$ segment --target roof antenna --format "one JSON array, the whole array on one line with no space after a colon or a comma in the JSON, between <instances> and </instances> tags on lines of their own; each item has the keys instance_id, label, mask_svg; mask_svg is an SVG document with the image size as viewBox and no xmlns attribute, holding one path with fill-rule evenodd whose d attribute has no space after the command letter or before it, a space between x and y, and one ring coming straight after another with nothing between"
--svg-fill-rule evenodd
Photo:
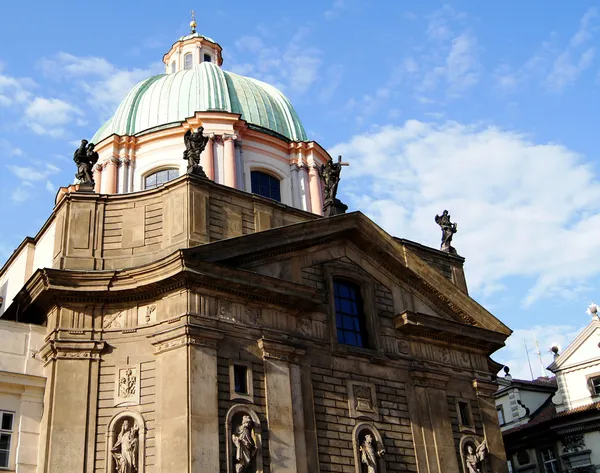
<instances>
[{"instance_id":1,"label":"roof antenna","mask_svg":"<svg viewBox=\"0 0 600 473\"><path fill-rule=\"evenodd\" d=\"M532 380L534 379L533 372L530 360L527 344L525 337L524 339L525 347L526 351L529 368L530 369L531 379Z\"/></svg>"},{"instance_id":2,"label":"roof antenna","mask_svg":"<svg viewBox=\"0 0 600 473\"><path fill-rule=\"evenodd\" d=\"M539 345L535 335L534 333L534 340L536 347L537 352L536 352L539 358L541 369L542 377L547 377L547 373L542 359L541 352L539 348Z\"/></svg>"}]
</instances>

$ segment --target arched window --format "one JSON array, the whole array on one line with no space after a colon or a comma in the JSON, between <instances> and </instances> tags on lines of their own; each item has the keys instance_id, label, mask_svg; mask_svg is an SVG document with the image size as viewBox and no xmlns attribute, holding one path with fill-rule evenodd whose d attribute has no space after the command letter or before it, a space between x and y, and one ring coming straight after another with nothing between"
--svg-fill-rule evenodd
<instances>
[{"instance_id":1,"label":"arched window","mask_svg":"<svg viewBox=\"0 0 600 473\"><path fill-rule=\"evenodd\" d=\"M171 64L171 71L172 73L176 72L176 63L174 60Z\"/></svg>"},{"instance_id":2,"label":"arched window","mask_svg":"<svg viewBox=\"0 0 600 473\"><path fill-rule=\"evenodd\" d=\"M251 189L252 193L256 194L281 202L280 181L269 174L259 171L251 171Z\"/></svg>"},{"instance_id":3,"label":"arched window","mask_svg":"<svg viewBox=\"0 0 600 473\"><path fill-rule=\"evenodd\" d=\"M367 336L365 315L359 287L349 282L341 280L334 280L333 284L334 288L334 295L336 319L337 339L339 343L360 347L368 347L368 336Z\"/></svg>"},{"instance_id":4,"label":"arched window","mask_svg":"<svg viewBox=\"0 0 600 473\"><path fill-rule=\"evenodd\" d=\"M155 188L169 181L178 177L179 173L178 169L165 169L152 173L145 177L144 185L144 189L150 189Z\"/></svg>"},{"instance_id":5,"label":"arched window","mask_svg":"<svg viewBox=\"0 0 600 473\"><path fill-rule=\"evenodd\" d=\"M192 53L186 53L184 57L184 69L191 69L193 64L193 62Z\"/></svg>"},{"instance_id":6,"label":"arched window","mask_svg":"<svg viewBox=\"0 0 600 473\"><path fill-rule=\"evenodd\" d=\"M208 54L204 54L204 62L211 62L212 60L211 56Z\"/></svg>"}]
</instances>

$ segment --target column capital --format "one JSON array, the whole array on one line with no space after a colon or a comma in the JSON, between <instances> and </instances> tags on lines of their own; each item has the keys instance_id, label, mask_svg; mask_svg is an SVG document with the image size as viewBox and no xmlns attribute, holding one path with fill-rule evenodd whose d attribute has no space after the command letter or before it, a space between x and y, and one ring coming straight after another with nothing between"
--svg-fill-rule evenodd
<instances>
[{"instance_id":1,"label":"column capital","mask_svg":"<svg viewBox=\"0 0 600 473\"><path fill-rule=\"evenodd\" d=\"M189 324L186 324L177 326L172 329L162 333L150 336L149 338L155 338L151 342L155 349L154 354L158 354L185 346L200 346L212 348L217 348L219 342L223 337L223 332L215 329L200 328Z\"/></svg>"},{"instance_id":2,"label":"column capital","mask_svg":"<svg viewBox=\"0 0 600 473\"><path fill-rule=\"evenodd\" d=\"M263 360L268 359L297 362L307 352L301 348L282 341L273 340L263 337L258 340L258 345L262 352Z\"/></svg>"},{"instance_id":3,"label":"column capital","mask_svg":"<svg viewBox=\"0 0 600 473\"><path fill-rule=\"evenodd\" d=\"M107 342L102 341L80 340L49 340L39 351L41 359L45 365L52 361L60 359L98 360L100 360L101 354Z\"/></svg>"},{"instance_id":4,"label":"column capital","mask_svg":"<svg viewBox=\"0 0 600 473\"><path fill-rule=\"evenodd\" d=\"M238 135L234 134L223 134L222 136L224 141L234 140L238 139Z\"/></svg>"}]
</instances>

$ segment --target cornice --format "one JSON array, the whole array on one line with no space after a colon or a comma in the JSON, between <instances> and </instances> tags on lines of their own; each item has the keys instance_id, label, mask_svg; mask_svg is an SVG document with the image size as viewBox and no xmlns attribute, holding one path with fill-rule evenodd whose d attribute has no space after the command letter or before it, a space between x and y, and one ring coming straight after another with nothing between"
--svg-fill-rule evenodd
<instances>
[{"instance_id":1,"label":"cornice","mask_svg":"<svg viewBox=\"0 0 600 473\"><path fill-rule=\"evenodd\" d=\"M77 360L100 360L101 354L106 345L106 341L86 340L48 340L42 347L39 352L45 366L50 362L62 359Z\"/></svg>"},{"instance_id":2,"label":"cornice","mask_svg":"<svg viewBox=\"0 0 600 473\"><path fill-rule=\"evenodd\" d=\"M275 340L263 337L258 340L258 346L262 353L263 360L271 359L272 360L291 362L298 362L304 356L306 352L304 349L297 346L291 345L286 341Z\"/></svg>"},{"instance_id":3,"label":"cornice","mask_svg":"<svg viewBox=\"0 0 600 473\"><path fill-rule=\"evenodd\" d=\"M179 348L189 346L196 346L212 348L216 349L220 340L224 337L223 331L190 323L186 316L182 323L151 335L148 337L155 349L154 354L159 354Z\"/></svg>"}]
</instances>

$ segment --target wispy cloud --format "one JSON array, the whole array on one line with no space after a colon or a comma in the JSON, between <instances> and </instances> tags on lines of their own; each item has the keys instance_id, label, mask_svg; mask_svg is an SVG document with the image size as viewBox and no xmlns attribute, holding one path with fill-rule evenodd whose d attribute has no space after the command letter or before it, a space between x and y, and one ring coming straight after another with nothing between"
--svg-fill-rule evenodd
<instances>
[{"instance_id":1,"label":"wispy cloud","mask_svg":"<svg viewBox=\"0 0 600 473\"><path fill-rule=\"evenodd\" d=\"M340 14L347 6L347 0L334 0L330 7L324 12L324 17L329 20L337 18Z\"/></svg>"},{"instance_id":2,"label":"wispy cloud","mask_svg":"<svg viewBox=\"0 0 600 473\"><path fill-rule=\"evenodd\" d=\"M59 138L65 136L66 132L64 126L70 124L76 124L78 117L83 116L83 111L77 107L63 100L54 98L49 99L41 97L36 97L27 106L25 110L25 116L27 119L27 123L34 133L41 135L48 135L55 138Z\"/></svg>"}]
</instances>

